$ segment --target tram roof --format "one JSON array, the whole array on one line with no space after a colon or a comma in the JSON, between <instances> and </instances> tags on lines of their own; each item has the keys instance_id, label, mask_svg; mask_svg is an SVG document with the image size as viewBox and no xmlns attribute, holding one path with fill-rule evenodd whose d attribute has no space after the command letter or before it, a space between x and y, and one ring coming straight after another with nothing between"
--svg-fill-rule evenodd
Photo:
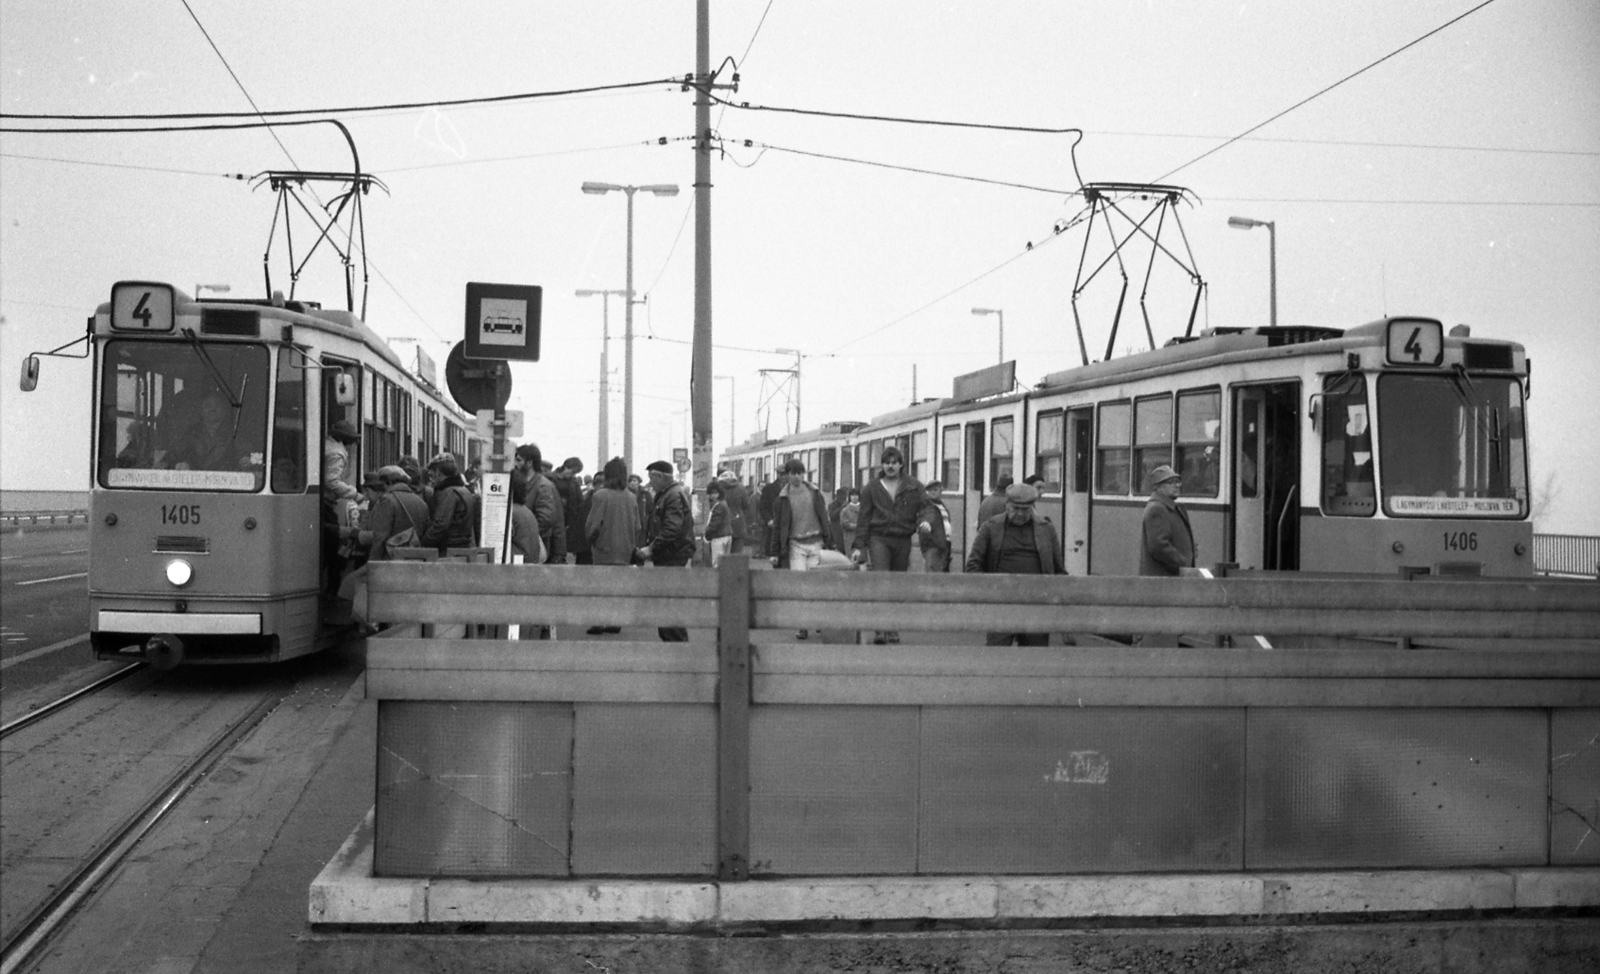
<instances>
[{"instance_id":1,"label":"tram roof","mask_svg":"<svg viewBox=\"0 0 1600 974\"><path fill-rule=\"evenodd\" d=\"M1034 388L1043 389L1099 381L1128 374L1191 363L1225 354L1291 346L1308 345L1340 338L1347 334L1341 329L1317 326L1290 326L1253 328L1217 328L1190 339L1175 339L1161 348L1047 374Z\"/></svg>"}]
</instances>

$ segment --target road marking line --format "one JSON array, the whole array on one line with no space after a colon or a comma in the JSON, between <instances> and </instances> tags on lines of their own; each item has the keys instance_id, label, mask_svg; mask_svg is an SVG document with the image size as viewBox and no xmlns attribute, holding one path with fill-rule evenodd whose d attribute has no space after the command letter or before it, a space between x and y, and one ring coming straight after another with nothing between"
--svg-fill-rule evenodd
<instances>
[{"instance_id":1,"label":"road marking line","mask_svg":"<svg viewBox=\"0 0 1600 974\"><path fill-rule=\"evenodd\" d=\"M19 587L78 578L83 578L87 576L86 572L53 577L20 582L14 583Z\"/></svg>"},{"instance_id":2,"label":"road marking line","mask_svg":"<svg viewBox=\"0 0 1600 974\"><path fill-rule=\"evenodd\" d=\"M89 638L87 632L80 635L46 646L26 652L0 662L0 670L8 668L19 663L86 642Z\"/></svg>"}]
</instances>

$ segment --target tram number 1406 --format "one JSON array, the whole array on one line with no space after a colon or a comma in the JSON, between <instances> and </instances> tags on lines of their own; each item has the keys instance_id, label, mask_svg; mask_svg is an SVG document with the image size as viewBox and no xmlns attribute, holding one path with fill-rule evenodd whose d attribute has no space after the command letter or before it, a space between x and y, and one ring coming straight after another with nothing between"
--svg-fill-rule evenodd
<instances>
[{"instance_id":1,"label":"tram number 1406","mask_svg":"<svg viewBox=\"0 0 1600 974\"><path fill-rule=\"evenodd\" d=\"M1445 532L1444 537L1444 545L1446 550L1457 551L1476 551L1478 546L1477 532Z\"/></svg>"},{"instance_id":2,"label":"tram number 1406","mask_svg":"<svg viewBox=\"0 0 1600 974\"><path fill-rule=\"evenodd\" d=\"M162 505L161 512L161 520L163 524L198 525L201 521L200 504L176 504L174 505Z\"/></svg>"}]
</instances>

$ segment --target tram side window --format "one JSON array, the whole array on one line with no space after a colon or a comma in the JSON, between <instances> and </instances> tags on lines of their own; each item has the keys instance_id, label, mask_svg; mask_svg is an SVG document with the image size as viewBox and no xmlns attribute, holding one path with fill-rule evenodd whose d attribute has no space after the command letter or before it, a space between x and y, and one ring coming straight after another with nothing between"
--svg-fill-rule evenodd
<instances>
[{"instance_id":1,"label":"tram side window","mask_svg":"<svg viewBox=\"0 0 1600 974\"><path fill-rule=\"evenodd\" d=\"M919 482L923 483L930 479L931 465L929 454L929 433L925 430L913 432L911 436L911 476Z\"/></svg>"},{"instance_id":2,"label":"tram side window","mask_svg":"<svg viewBox=\"0 0 1600 974\"><path fill-rule=\"evenodd\" d=\"M1064 447L1064 414L1059 411L1038 416L1036 443L1035 472L1046 479L1042 487L1048 492L1061 491L1062 483Z\"/></svg>"},{"instance_id":3,"label":"tram side window","mask_svg":"<svg viewBox=\"0 0 1600 974\"><path fill-rule=\"evenodd\" d=\"M1097 437L1096 490L1104 494L1128 494L1130 490L1131 444L1130 440L1132 407L1129 402L1102 404L1099 408L1099 423Z\"/></svg>"},{"instance_id":4,"label":"tram side window","mask_svg":"<svg viewBox=\"0 0 1600 974\"><path fill-rule=\"evenodd\" d=\"M1325 378L1322 402L1322 504L1325 514L1337 516L1371 516L1376 510L1369 408L1365 376L1358 374L1342 374Z\"/></svg>"},{"instance_id":5,"label":"tram side window","mask_svg":"<svg viewBox=\"0 0 1600 974\"><path fill-rule=\"evenodd\" d=\"M253 491L262 487L265 467L267 400L270 371L266 348L253 344L211 342L187 344L119 341L108 343L103 360L97 467L101 484L113 488L180 488Z\"/></svg>"},{"instance_id":6,"label":"tram side window","mask_svg":"<svg viewBox=\"0 0 1600 974\"><path fill-rule=\"evenodd\" d=\"M280 348L278 355L277 386L273 423L271 478L272 491L280 493L302 493L306 488L305 449L305 370L303 355L292 348Z\"/></svg>"},{"instance_id":7,"label":"tram side window","mask_svg":"<svg viewBox=\"0 0 1600 974\"><path fill-rule=\"evenodd\" d=\"M830 493L835 492L837 479L836 450L831 447L820 451L819 457L818 480L817 488Z\"/></svg>"},{"instance_id":8,"label":"tram side window","mask_svg":"<svg viewBox=\"0 0 1600 974\"><path fill-rule=\"evenodd\" d=\"M1002 477L1014 477L1014 419L1007 418L994 420L992 426L990 462L990 484L997 484Z\"/></svg>"},{"instance_id":9,"label":"tram side window","mask_svg":"<svg viewBox=\"0 0 1600 974\"><path fill-rule=\"evenodd\" d=\"M1178 400L1178 429L1175 449L1177 470L1183 477L1183 492L1190 496L1216 496L1219 488L1221 415L1219 389L1180 393Z\"/></svg>"},{"instance_id":10,"label":"tram side window","mask_svg":"<svg viewBox=\"0 0 1600 974\"><path fill-rule=\"evenodd\" d=\"M1169 394L1136 400L1135 405L1135 432L1133 458L1134 490L1142 490L1148 483L1148 477L1156 466L1172 464L1172 402Z\"/></svg>"},{"instance_id":11,"label":"tram side window","mask_svg":"<svg viewBox=\"0 0 1600 974\"><path fill-rule=\"evenodd\" d=\"M948 489L959 490L961 483L961 443L960 426L952 425L944 428L942 435L942 482Z\"/></svg>"}]
</instances>

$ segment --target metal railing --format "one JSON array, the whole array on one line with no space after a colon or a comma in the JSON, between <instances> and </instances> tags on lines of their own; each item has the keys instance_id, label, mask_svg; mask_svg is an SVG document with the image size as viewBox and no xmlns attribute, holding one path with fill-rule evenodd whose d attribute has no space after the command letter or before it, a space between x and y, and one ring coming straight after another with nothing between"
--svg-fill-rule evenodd
<instances>
[{"instance_id":1,"label":"metal railing","mask_svg":"<svg viewBox=\"0 0 1600 974\"><path fill-rule=\"evenodd\" d=\"M1533 550L1535 570L1542 574L1560 574L1593 577L1600 576L1600 537L1557 534L1535 534Z\"/></svg>"},{"instance_id":2,"label":"metal railing","mask_svg":"<svg viewBox=\"0 0 1600 974\"><path fill-rule=\"evenodd\" d=\"M82 509L75 510L11 511L0 513L0 528L8 528L50 525L86 524L88 512Z\"/></svg>"}]
</instances>

